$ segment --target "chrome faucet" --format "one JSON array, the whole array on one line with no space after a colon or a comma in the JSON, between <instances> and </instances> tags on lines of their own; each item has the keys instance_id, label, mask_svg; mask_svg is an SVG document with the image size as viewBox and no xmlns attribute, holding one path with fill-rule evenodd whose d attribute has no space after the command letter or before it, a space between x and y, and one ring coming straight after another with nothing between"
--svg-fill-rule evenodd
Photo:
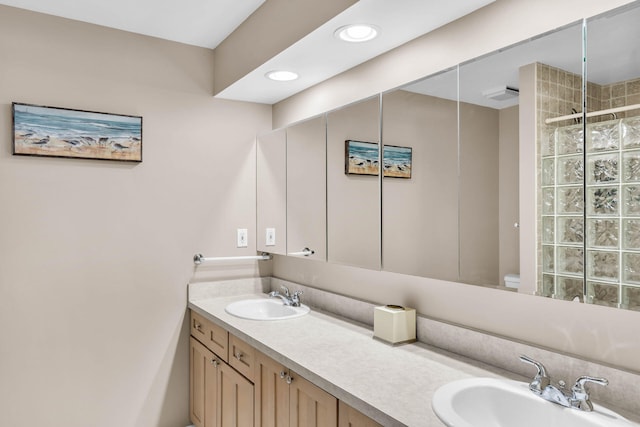
<instances>
[{"instance_id":1,"label":"chrome faucet","mask_svg":"<svg viewBox=\"0 0 640 427\"><path fill-rule=\"evenodd\" d=\"M591 382L605 386L608 384L608 380L602 378L598 378L587 376L582 376L577 379L570 393L564 390L565 385L564 381L559 381L557 386L551 384L551 380L544 365L526 356L522 355L519 360L537 367L537 371L536 375L529 385L530 390L544 399L551 402L567 407L589 412L593 410L593 406L586 388L586 383Z\"/></svg>"},{"instance_id":2,"label":"chrome faucet","mask_svg":"<svg viewBox=\"0 0 640 427\"><path fill-rule=\"evenodd\" d=\"M269 297L278 297L282 300L284 305L288 306L299 307L300 305L300 295L303 294L303 291L295 291L292 295L289 290L286 286L282 285L281 288L283 290L283 294L277 291L273 291L269 293Z\"/></svg>"}]
</instances>

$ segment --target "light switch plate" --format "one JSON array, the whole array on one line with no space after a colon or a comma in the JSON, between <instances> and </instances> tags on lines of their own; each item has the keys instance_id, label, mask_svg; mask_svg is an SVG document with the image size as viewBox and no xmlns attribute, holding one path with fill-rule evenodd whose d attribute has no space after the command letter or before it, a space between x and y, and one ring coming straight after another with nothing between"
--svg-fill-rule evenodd
<instances>
[{"instance_id":1,"label":"light switch plate","mask_svg":"<svg viewBox=\"0 0 640 427\"><path fill-rule=\"evenodd\" d=\"M265 242L265 246L275 246L276 244L276 232L275 228L266 228Z\"/></svg>"},{"instance_id":2,"label":"light switch plate","mask_svg":"<svg viewBox=\"0 0 640 427\"><path fill-rule=\"evenodd\" d=\"M237 247L240 248L244 248L248 247L248 229L237 229Z\"/></svg>"}]
</instances>

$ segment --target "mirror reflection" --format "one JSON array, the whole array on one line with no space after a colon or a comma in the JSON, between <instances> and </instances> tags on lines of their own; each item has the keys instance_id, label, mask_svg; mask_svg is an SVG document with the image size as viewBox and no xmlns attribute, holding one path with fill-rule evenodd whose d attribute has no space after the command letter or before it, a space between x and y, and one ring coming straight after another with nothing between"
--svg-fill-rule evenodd
<instances>
[{"instance_id":1,"label":"mirror reflection","mask_svg":"<svg viewBox=\"0 0 640 427\"><path fill-rule=\"evenodd\" d=\"M640 38L640 6L636 3L517 44L381 95L361 101L260 138L258 153L258 249L283 254L313 248L317 259L360 267L513 290L555 298L640 310L640 57L635 46ZM275 242L266 243L267 229L276 230Z\"/></svg>"},{"instance_id":2,"label":"mirror reflection","mask_svg":"<svg viewBox=\"0 0 640 427\"><path fill-rule=\"evenodd\" d=\"M377 146L379 142L380 120L380 100L378 96L327 113L327 215L328 261L376 270L380 269L380 251L381 233L379 163ZM354 141L350 146L347 141Z\"/></svg>"},{"instance_id":3,"label":"mirror reflection","mask_svg":"<svg viewBox=\"0 0 640 427\"><path fill-rule=\"evenodd\" d=\"M385 170L393 168L410 168L410 177L400 178L385 173L383 180L383 270L453 281L458 279L458 139L457 124L457 69L452 69L383 95L383 133ZM411 161L394 162L392 149L399 146L411 148Z\"/></svg>"},{"instance_id":4,"label":"mirror reflection","mask_svg":"<svg viewBox=\"0 0 640 427\"><path fill-rule=\"evenodd\" d=\"M581 117L554 117L545 121L555 143L555 152L543 157L543 172L548 174L555 162L556 182L552 186L548 179L546 190L556 188L556 208L554 212L543 217L551 225L555 218L556 236L547 236L546 257L555 249L556 262L552 269L548 264L543 279L543 293L557 298L582 300L594 304L640 310L640 180L639 165L640 159L640 58L636 52L640 33L637 23L640 18L640 9L637 4L586 21L586 60L586 111ZM579 215L565 217L562 211L571 199L571 191L584 197L584 209L578 209L583 201L574 203ZM563 188L568 175L571 179L571 187Z\"/></svg>"},{"instance_id":5,"label":"mirror reflection","mask_svg":"<svg viewBox=\"0 0 640 427\"><path fill-rule=\"evenodd\" d=\"M257 149L256 167L257 189L256 193L257 205L257 235L256 240L257 250L282 255L286 255L286 212L287 208L286 155L286 133L283 128L257 137Z\"/></svg>"},{"instance_id":6,"label":"mirror reflection","mask_svg":"<svg viewBox=\"0 0 640 427\"><path fill-rule=\"evenodd\" d=\"M636 6L627 10L610 13L587 22L587 59L589 63L587 73L586 156L586 187L587 191L586 232L586 302L640 311L640 104L640 58L638 51L640 7Z\"/></svg>"},{"instance_id":7,"label":"mirror reflection","mask_svg":"<svg viewBox=\"0 0 640 427\"><path fill-rule=\"evenodd\" d=\"M286 188L287 200L286 207L287 241L287 254L293 256L303 256L309 259L326 260L326 133L325 116L320 116L291 126L286 129Z\"/></svg>"}]
</instances>

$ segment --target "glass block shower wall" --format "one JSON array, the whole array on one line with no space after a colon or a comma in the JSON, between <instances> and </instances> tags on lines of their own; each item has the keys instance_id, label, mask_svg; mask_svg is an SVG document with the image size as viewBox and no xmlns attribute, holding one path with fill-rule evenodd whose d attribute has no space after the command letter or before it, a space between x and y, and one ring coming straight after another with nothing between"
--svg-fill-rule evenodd
<instances>
[{"instance_id":1,"label":"glass block shower wall","mask_svg":"<svg viewBox=\"0 0 640 427\"><path fill-rule=\"evenodd\" d=\"M542 231L542 281L541 294L567 300L579 299L591 303L640 310L640 116L616 120L602 121L586 125L586 153L583 153L583 124L578 124L549 129L547 142L541 145Z\"/></svg>"}]
</instances>

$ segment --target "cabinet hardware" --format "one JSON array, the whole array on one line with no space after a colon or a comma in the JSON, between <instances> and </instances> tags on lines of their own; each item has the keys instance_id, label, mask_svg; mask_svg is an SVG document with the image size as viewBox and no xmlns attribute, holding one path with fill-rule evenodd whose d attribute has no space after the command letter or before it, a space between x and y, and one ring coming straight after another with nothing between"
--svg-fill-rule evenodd
<instances>
[{"instance_id":1,"label":"cabinet hardware","mask_svg":"<svg viewBox=\"0 0 640 427\"><path fill-rule=\"evenodd\" d=\"M234 356L238 361L242 361L242 357L244 356L242 352L237 352L239 353L234 354Z\"/></svg>"},{"instance_id":2,"label":"cabinet hardware","mask_svg":"<svg viewBox=\"0 0 640 427\"><path fill-rule=\"evenodd\" d=\"M216 359L212 359L211 362L212 365L216 368L218 367L219 363L220 362Z\"/></svg>"},{"instance_id":3,"label":"cabinet hardware","mask_svg":"<svg viewBox=\"0 0 640 427\"><path fill-rule=\"evenodd\" d=\"M284 371L281 371L280 374L280 378L285 380L288 383L286 384L291 384L293 380L293 378L288 374Z\"/></svg>"},{"instance_id":4,"label":"cabinet hardware","mask_svg":"<svg viewBox=\"0 0 640 427\"><path fill-rule=\"evenodd\" d=\"M195 328L198 332L202 332L201 325L202 327L202 325L194 321L194 330Z\"/></svg>"}]
</instances>

